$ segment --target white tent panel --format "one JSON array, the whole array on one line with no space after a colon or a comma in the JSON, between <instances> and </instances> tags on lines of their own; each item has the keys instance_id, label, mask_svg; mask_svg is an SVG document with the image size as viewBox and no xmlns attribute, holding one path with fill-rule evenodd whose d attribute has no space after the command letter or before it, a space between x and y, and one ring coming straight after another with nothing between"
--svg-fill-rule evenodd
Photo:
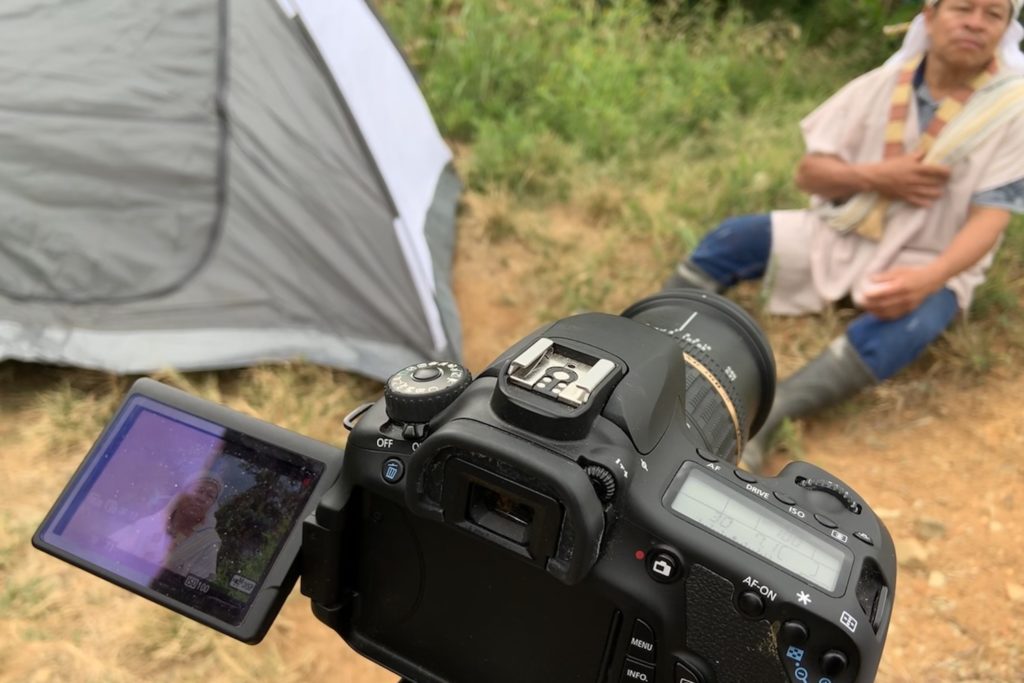
<instances>
[{"instance_id":1,"label":"white tent panel","mask_svg":"<svg viewBox=\"0 0 1024 683\"><path fill-rule=\"evenodd\" d=\"M329 68L358 125L400 215L395 225L400 244L415 282L437 350L444 347L446 338L434 298L435 289L432 262L424 232L426 216L434 197L437 179L451 159L451 153L440 134L412 73L384 28L364 0L290 0Z\"/></svg>"},{"instance_id":2,"label":"white tent panel","mask_svg":"<svg viewBox=\"0 0 1024 683\"><path fill-rule=\"evenodd\" d=\"M287 17L292 18L296 17L297 11L293 6L290 0L277 0L278 4Z\"/></svg>"}]
</instances>

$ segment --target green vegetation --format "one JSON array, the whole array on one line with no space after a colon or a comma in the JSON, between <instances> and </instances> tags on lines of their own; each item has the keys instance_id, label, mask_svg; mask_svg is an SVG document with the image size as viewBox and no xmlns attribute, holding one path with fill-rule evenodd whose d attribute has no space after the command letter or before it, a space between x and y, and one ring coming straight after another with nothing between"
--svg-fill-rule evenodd
<instances>
[{"instance_id":1,"label":"green vegetation","mask_svg":"<svg viewBox=\"0 0 1024 683\"><path fill-rule=\"evenodd\" d=\"M514 3L473 0L381 0L380 9L409 56L443 132L459 149L459 171L473 193L503 197L503 210L491 217L484 234L490 244L533 240L533 256L541 258L544 230L523 230L524 215L560 206L582 207L603 247L573 266L557 268L560 278L547 284L562 295L542 309L553 316L579 309L615 309L623 280L648 289L658 281L615 270L613 260L626 241L649 245L664 275L675 258L724 217L732 214L801 206L806 200L792 185L791 172L802 150L797 121L849 78L882 62L900 41L883 35L883 25L912 17L920 3L878 0L825 3L800 0L606 0L523 0ZM1009 347L1016 348L1024 251L1018 218L989 282L980 293L971 324L951 334L936 357L955 359L954 365L974 373L992 367ZM792 344L817 348L818 331L798 331ZM746 289L738 297L756 309L758 294ZM837 329L846 321L842 314L825 320L825 327ZM541 264L536 276L553 269ZM607 277L616 271L614 287Z\"/></svg>"},{"instance_id":2,"label":"green vegetation","mask_svg":"<svg viewBox=\"0 0 1024 683\"><path fill-rule=\"evenodd\" d=\"M838 39L810 46L801 26L778 15L756 24L743 8L722 10L714 3L697 3L687 11L682 3L613 2L599 5L571 0L524 0L518 3L406 0L382 2L381 10L402 41L447 137L473 145L473 160L468 173L469 186L481 190L500 185L522 196L563 197L582 167L609 166L620 178L649 182L651 160L687 142L695 155L719 155L719 147L708 143L728 136L738 117L766 118L777 125L779 113L820 99L848 77L878 60L881 41ZM829 68L806 68L825 63Z\"/></svg>"},{"instance_id":3,"label":"green vegetation","mask_svg":"<svg viewBox=\"0 0 1024 683\"><path fill-rule=\"evenodd\" d=\"M800 205L806 200L792 185L790 174L802 151L797 122L843 82L886 57L897 43L881 35L881 23L902 20L917 4L869 0L378 0L379 8L417 72L468 189L459 223L461 255L487 259L478 281L463 283L463 290L497 290L497 306L467 309L466 337L486 335L513 317L512 335L526 334L538 324L580 310L616 311L657 288L677 258L727 215ZM31 550L27 540L132 382L94 372L0 362L0 434L9 462L3 476L6 509L0 516L0 616L7 637L0 646L1 680L58 680L71 670L82 681L186 680L316 680L327 675L345 679L320 653L338 654L341 644L324 628L325 645L317 646L287 609L261 650L243 647ZM1023 359L1024 221L1016 218L968 323L955 326L911 371L842 410L912 406ZM229 372L156 375L159 380L318 439L339 444L345 437L341 419L354 407L379 395L379 384L342 372L298 362ZM820 317L793 319L762 318L784 375L818 351L851 319L852 310L833 310ZM788 424L778 440L793 456L801 456L801 424ZM762 293L754 284L739 288L735 297L757 316ZM488 361L514 339L488 338ZM309 604L295 592L293 613L309 620ZM49 636L55 644L32 649Z\"/></svg>"}]
</instances>

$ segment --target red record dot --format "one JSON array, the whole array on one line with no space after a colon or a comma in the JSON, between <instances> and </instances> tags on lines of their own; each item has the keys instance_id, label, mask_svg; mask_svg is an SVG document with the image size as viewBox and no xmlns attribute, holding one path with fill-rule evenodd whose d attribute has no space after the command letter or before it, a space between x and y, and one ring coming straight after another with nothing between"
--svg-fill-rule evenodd
<instances>
[{"instance_id":1,"label":"red record dot","mask_svg":"<svg viewBox=\"0 0 1024 683\"><path fill-rule=\"evenodd\" d=\"M635 553L635 558L638 560L643 560L645 557L645 552L642 550L637 550Z\"/></svg>"}]
</instances>

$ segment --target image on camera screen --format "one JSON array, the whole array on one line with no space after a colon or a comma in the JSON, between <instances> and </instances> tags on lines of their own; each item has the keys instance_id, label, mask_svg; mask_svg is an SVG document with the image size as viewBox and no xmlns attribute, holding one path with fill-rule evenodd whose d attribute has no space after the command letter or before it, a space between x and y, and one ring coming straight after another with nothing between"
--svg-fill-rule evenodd
<instances>
[{"instance_id":1,"label":"image on camera screen","mask_svg":"<svg viewBox=\"0 0 1024 683\"><path fill-rule=\"evenodd\" d=\"M228 429L138 394L129 399L100 443L80 469L40 539L140 589L152 591L233 625L239 625L322 473L324 464Z\"/></svg>"}]
</instances>

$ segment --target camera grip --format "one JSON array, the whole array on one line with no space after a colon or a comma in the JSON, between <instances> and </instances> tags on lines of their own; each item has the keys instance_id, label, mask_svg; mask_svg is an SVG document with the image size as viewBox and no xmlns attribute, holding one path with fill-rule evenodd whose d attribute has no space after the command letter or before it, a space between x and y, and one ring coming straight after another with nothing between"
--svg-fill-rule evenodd
<instances>
[{"instance_id":1,"label":"camera grip","mask_svg":"<svg viewBox=\"0 0 1024 683\"><path fill-rule=\"evenodd\" d=\"M713 665L719 681L743 681L753 683L785 683L788 679L779 659L777 639L767 620L752 621L733 608L733 582L698 564L694 564L687 578L686 593L686 636L688 648Z\"/></svg>"}]
</instances>

